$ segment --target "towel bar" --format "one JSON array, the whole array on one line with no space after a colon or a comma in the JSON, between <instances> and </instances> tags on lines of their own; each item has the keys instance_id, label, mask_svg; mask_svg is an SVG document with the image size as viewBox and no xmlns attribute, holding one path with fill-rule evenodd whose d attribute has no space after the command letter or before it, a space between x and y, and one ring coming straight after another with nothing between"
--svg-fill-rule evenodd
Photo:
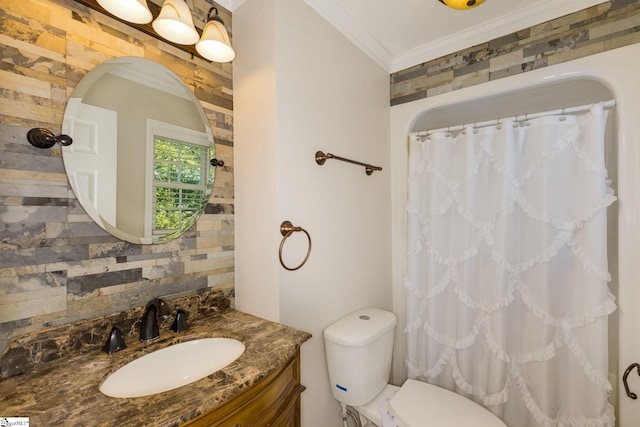
<instances>
[{"instance_id":1,"label":"towel bar","mask_svg":"<svg viewBox=\"0 0 640 427\"><path fill-rule=\"evenodd\" d=\"M382 169L381 167L375 166L368 164L352 160L331 154L332 153L326 153L326 154L321 151L317 151L315 155L315 160L318 165L323 165L327 159L334 159L354 164L365 167L365 171L367 175L371 175L375 171L381 171Z\"/></svg>"}]
</instances>

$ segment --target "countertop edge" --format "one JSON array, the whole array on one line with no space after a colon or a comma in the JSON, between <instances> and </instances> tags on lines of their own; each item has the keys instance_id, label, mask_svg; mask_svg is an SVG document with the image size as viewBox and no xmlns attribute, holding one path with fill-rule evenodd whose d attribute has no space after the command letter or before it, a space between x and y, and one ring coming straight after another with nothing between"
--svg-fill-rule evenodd
<instances>
[{"instance_id":1,"label":"countertop edge","mask_svg":"<svg viewBox=\"0 0 640 427\"><path fill-rule=\"evenodd\" d=\"M194 320L189 330L178 334L162 329L160 339L149 344L137 342L127 343L128 348L112 355L97 351L55 361L38 370L0 380L0 408L3 416L27 416L34 425L66 425L71 422L81 426L85 421L94 426L128 424L162 426L177 426L222 405L277 370L295 356L302 344L311 338L311 334L294 328L231 309L206 317ZM108 375L127 363L145 354L176 343L206 337L224 337L238 339L246 345L245 352L236 361L208 376L191 384L159 394L136 398L110 398L99 392L99 385Z\"/></svg>"}]
</instances>

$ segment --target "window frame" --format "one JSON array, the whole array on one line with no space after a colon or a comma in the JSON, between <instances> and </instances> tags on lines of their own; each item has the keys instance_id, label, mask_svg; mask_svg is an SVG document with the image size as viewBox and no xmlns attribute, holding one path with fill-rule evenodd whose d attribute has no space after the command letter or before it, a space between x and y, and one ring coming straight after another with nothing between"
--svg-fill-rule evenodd
<instances>
[{"instance_id":1,"label":"window frame","mask_svg":"<svg viewBox=\"0 0 640 427\"><path fill-rule=\"evenodd\" d=\"M151 119L147 119L146 145L145 202L145 210L144 231L145 237L161 238L172 234L178 230L154 230L155 216L155 193L156 185L154 173L155 169L155 137L173 140L177 142L205 147L206 151L203 157L202 168L202 182L200 187L205 195L208 193L208 189L212 186L213 180L212 170L209 166L209 157L211 157L211 146L210 141L206 133L164 122ZM183 185L178 182L167 187L180 188L193 188L192 184ZM200 209L204 208L205 201Z\"/></svg>"}]
</instances>

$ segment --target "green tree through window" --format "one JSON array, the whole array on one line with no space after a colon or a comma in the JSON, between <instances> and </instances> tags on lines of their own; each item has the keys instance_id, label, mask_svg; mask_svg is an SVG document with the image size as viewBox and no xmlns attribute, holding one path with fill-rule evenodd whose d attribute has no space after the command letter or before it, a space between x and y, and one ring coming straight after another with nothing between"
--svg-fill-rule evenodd
<instances>
[{"instance_id":1,"label":"green tree through window","mask_svg":"<svg viewBox=\"0 0 640 427\"><path fill-rule=\"evenodd\" d=\"M159 136L154 136L154 201L153 232L157 235L169 235L174 232L184 230L191 226L197 219L206 202L204 195L213 182L213 173L207 176L209 156L209 147L183 142Z\"/></svg>"}]
</instances>

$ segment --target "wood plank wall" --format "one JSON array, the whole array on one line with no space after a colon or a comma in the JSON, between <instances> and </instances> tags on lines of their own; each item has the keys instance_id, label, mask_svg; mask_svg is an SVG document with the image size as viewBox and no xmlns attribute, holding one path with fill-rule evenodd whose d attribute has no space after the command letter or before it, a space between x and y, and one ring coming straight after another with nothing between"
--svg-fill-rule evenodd
<instances>
[{"instance_id":1,"label":"wood plank wall","mask_svg":"<svg viewBox=\"0 0 640 427\"><path fill-rule=\"evenodd\" d=\"M62 324L141 306L153 296L183 296L214 288L222 289L234 303L234 256L233 123L232 70L230 64L212 64L183 52L71 0L0 0L0 157L0 353L10 337ZM181 238L158 245L135 245L115 239L96 226L81 208L68 184L59 147L43 150L32 147L26 140L26 132L32 127L45 127L59 134L67 100L79 80L90 70L107 60L123 56L144 57L164 65L181 77L199 98L213 129L217 154L226 164L217 171L214 190L205 213L194 227ZM194 0L194 20L200 28L212 3L208 0ZM227 27L231 28L231 13L217 6Z\"/></svg>"}]
</instances>

